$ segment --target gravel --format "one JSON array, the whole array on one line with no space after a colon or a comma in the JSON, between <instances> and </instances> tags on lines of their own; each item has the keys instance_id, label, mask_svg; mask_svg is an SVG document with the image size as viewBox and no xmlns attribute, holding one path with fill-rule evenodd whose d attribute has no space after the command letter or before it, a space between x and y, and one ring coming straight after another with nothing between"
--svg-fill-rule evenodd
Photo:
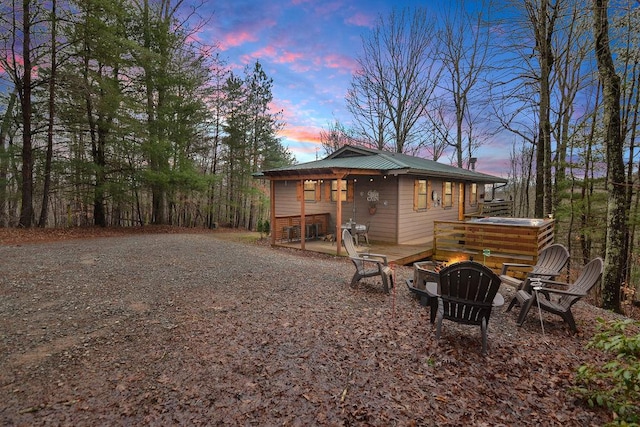
<instances>
[{"instance_id":1,"label":"gravel","mask_svg":"<svg viewBox=\"0 0 640 427\"><path fill-rule=\"evenodd\" d=\"M349 260L231 239L215 233L187 234L151 234L0 245L0 367L0 423L4 425L412 425L600 425L609 420L606 413L586 407L568 392L578 365L599 356L583 347L595 330L593 317L606 314L581 301L574 309L580 333L572 336L560 318L545 315L544 335L537 314L532 312L523 328L515 326L517 311L494 310L489 327L489 355L481 356L480 328L444 322L441 342L436 342L428 311L409 292L403 282L414 274L409 267L396 268L396 289L388 296L377 279L364 280L353 288L348 285L354 270ZM504 286L502 291L508 302L514 291Z\"/></svg>"}]
</instances>

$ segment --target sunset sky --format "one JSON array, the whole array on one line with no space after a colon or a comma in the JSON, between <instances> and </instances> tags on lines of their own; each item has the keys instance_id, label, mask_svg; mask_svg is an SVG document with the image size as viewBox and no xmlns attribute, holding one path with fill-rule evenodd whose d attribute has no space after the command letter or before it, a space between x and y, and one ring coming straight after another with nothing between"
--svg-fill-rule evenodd
<instances>
[{"instance_id":1,"label":"sunset sky","mask_svg":"<svg viewBox=\"0 0 640 427\"><path fill-rule=\"evenodd\" d=\"M245 66L259 60L268 76L274 80L273 92L276 110L283 110L285 127L281 134L283 144L289 148L300 163L324 156L319 140L320 131L336 120L348 124L351 118L346 108L345 95L357 65L356 60L361 51L362 37L366 37L380 15L387 16L393 7L437 7L435 1L351 0L290 0L276 1L254 0L234 0L230 1L205 1L198 13L211 18L200 35L208 43L217 43L221 57L227 61L240 76ZM507 171L509 148L496 141L477 152L479 171L504 176Z\"/></svg>"}]
</instances>

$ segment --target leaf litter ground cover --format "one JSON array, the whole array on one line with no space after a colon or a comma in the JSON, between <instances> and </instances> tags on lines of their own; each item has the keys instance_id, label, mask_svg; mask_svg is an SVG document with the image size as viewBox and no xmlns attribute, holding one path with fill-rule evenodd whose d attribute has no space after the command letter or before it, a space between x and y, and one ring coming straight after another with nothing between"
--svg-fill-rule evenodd
<instances>
[{"instance_id":1,"label":"leaf litter ground cover","mask_svg":"<svg viewBox=\"0 0 640 427\"><path fill-rule=\"evenodd\" d=\"M6 425L305 425L601 425L612 419L608 413L589 408L569 393L578 365L603 357L599 352L584 347L595 331L595 317L614 317L582 301L574 309L580 333L572 336L559 317L544 314L544 336L535 309L521 329L516 326L517 309L505 314L504 308L494 311L489 326L489 354L483 358L479 328L445 321L439 344L427 312L402 283L414 274L409 266L396 268L397 289L390 295L383 294L380 282L371 278L350 289L349 284L354 267L344 258L271 247L242 239L242 233L156 228L132 230L92 229L68 231L0 230L0 320L0 423ZM508 302L514 291L504 286L501 290Z\"/></svg>"}]
</instances>

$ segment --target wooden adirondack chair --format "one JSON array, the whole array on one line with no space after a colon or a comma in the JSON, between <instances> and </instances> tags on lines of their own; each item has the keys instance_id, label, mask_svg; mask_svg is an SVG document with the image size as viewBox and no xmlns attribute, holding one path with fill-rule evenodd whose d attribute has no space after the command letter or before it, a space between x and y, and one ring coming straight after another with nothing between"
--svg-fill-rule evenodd
<instances>
[{"instance_id":1,"label":"wooden adirondack chair","mask_svg":"<svg viewBox=\"0 0 640 427\"><path fill-rule=\"evenodd\" d=\"M570 255L566 247L560 244L552 244L542 250L539 254L537 262L532 268L529 264L508 263L504 263L502 269L500 276L501 282L516 287L516 291L523 290L530 292L530 283L533 278L552 279L558 276L567 263ZM531 268L523 281L507 274L511 268L518 269ZM511 301L506 311L508 312L518 303L522 304L518 297L517 291L515 296Z\"/></svg>"},{"instance_id":2,"label":"wooden adirondack chair","mask_svg":"<svg viewBox=\"0 0 640 427\"><path fill-rule=\"evenodd\" d=\"M539 279L539 287L536 278L532 282L533 287L528 291L523 289L517 292L520 299L524 302L518 317L518 326L522 326L526 319L527 314L531 306L539 304L540 309L560 316L567 322L572 332L577 332L575 320L571 311L571 307L584 296L597 284L601 277L603 272L603 260L597 257L584 266L576 280L571 284L555 281L548 279ZM552 286L562 286L567 289L556 289Z\"/></svg>"},{"instance_id":3,"label":"wooden adirondack chair","mask_svg":"<svg viewBox=\"0 0 640 427\"><path fill-rule=\"evenodd\" d=\"M384 292L389 294L389 289L394 286L393 274L388 264L386 255L363 252L357 252L352 234L346 229L343 231L342 238L344 245L349 257L353 263L356 269L351 282L351 287L363 278L380 276L382 281Z\"/></svg>"},{"instance_id":4,"label":"wooden adirondack chair","mask_svg":"<svg viewBox=\"0 0 640 427\"><path fill-rule=\"evenodd\" d=\"M487 329L490 316L493 306L504 304L504 300L498 292L501 282L499 277L488 267L473 261L463 261L446 267L440 271L440 277L437 285L438 291L438 306L436 318L436 338L440 339L442 320L445 319L465 324L480 325L482 336L482 354L487 355Z\"/></svg>"}]
</instances>

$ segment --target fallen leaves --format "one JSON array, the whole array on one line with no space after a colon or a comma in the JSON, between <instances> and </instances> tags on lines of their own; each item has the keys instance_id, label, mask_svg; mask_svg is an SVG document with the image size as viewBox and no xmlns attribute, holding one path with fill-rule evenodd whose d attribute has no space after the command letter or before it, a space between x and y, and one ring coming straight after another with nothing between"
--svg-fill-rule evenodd
<instances>
[{"instance_id":1,"label":"fallen leaves","mask_svg":"<svg viewBox=\"0 0 640 427\"><path fill-rule=\"evenodd\" d=\"M489 325L489 356L481 357L479 328L444 321L441 342L436 342L428 311L400 284L414 273L408 267L397 267L395 298L384 294L379 283L371 279L349 288L352 266L344 260L217 239L214 234L137 233L133 238L97 239L102 232L92 229L87 236L62 234L63 243L56 244L51 233L37 241L35 233L25 236L40 243L18 246L0 246L6 274L0 278L2 330L0 352L5 369L0 374L0 420L4 424L40 425L61 424L88 425L100 424L367 425L602 425L609 415L581 406L568 395L575 367L595 354L583 348L592 330L587 320L603 313L583 303L576 308L582 336L567 335L561 319L545 318L545 337L541 334L539 322L531 320L522 328L515 327L516 313L494 312Z\"/></svg>"}]
</instances>

